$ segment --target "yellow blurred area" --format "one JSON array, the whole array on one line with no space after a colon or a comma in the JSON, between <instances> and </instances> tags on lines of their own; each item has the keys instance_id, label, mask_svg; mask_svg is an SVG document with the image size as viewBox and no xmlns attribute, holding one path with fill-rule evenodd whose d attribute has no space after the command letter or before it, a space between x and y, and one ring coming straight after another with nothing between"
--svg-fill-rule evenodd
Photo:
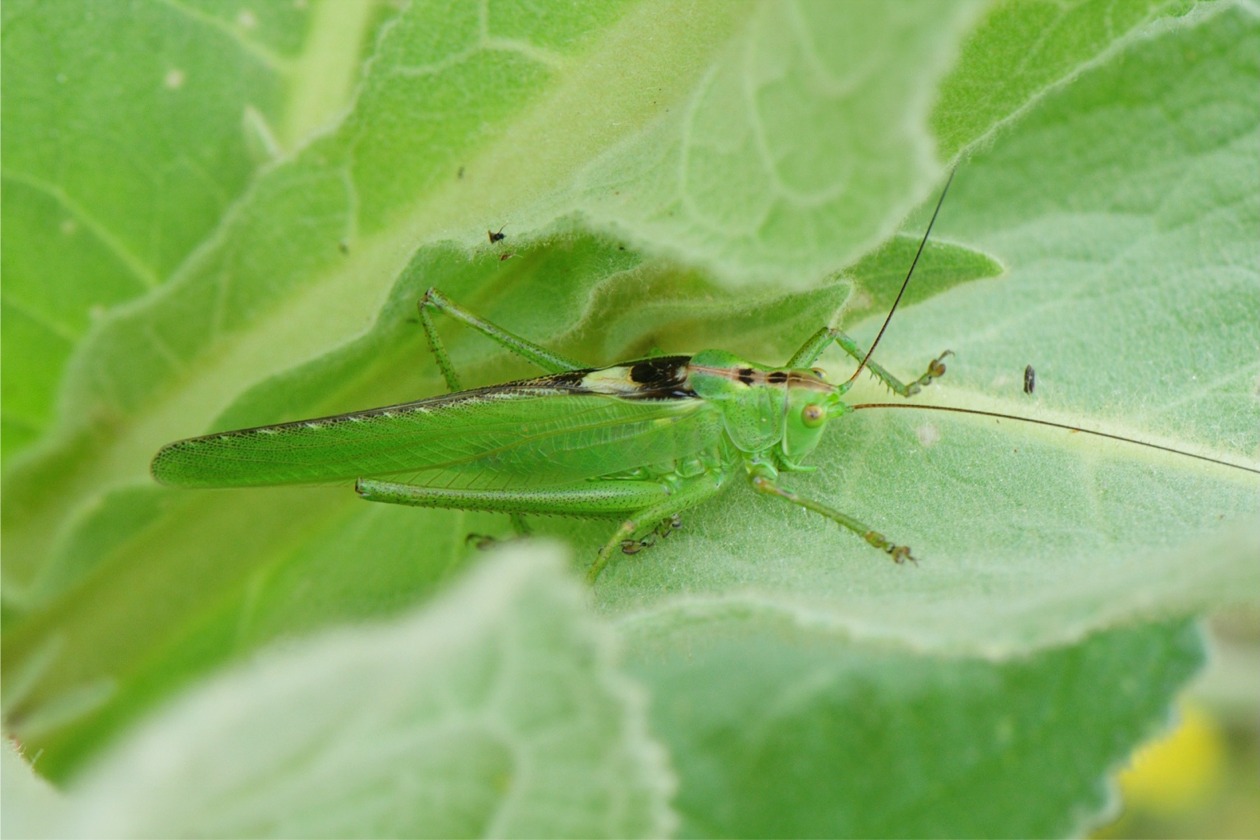
<instances>
[{"instance_id":1,"label":"yellow blurred area","mask_svg":"<svg viewBox=\"0 0 1260 840\"><path fill-rule=\"evenodd\" d=\"M1188 689L1172 729L1139 749L1117 776L1121 810L1115 821L1094 831L1093 838L1146 838L1150 840L1180 840L1184 838L1260 838L1260 607L1245 605L1213 616L1208 622L1211 656L1206 667Z\"/></svg>"},{"instance_id":2,"label":"yellow blurred area","mask_svg":"<svg viewBox=\"0 0 1260 840\"><path fill-rule=\"evenodd\" d=\"M1129 766L1118 776L1126 808L1141 809L1163 817L1197 809L1218 789L1225 766L1226 754L1221 729L1201 707L1185 702L1180 709L1180 722L1172 732L1140 749L1133 757Z\"/></svg>"}]
</instances>

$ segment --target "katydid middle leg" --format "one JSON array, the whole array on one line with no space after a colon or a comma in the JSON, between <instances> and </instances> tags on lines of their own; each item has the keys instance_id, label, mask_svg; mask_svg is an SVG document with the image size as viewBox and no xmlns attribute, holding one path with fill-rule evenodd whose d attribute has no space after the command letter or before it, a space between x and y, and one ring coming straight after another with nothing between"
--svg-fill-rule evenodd
<instances>
[{"instance_id":1,"label":"katydid middle leg","mask_svg":"<svg viewBox=\"0 0 1260 840\"><path fill-rule=\"evenodd\" d=\"M716 470L677 481L672 485L670 497L653 506L642 509L625 519L601 549L588 572L587 579L593 584L616 550L620 549L624 552L627 542L633 546L646 531L663 528L667 523L672 531L680 513L697 505L719 492L726 484L730 474Z\"/></svg>"},{"instance_id":2,"label":"katydid middle leg","mask_svg":"<svg viewBox=\"0 0 1260 840\"><path fill-rule=\"evenodd\" d=\"M858 520L819 502L801 496L778 486L775 473L771 470L759 466L750 473L750 482L754 490L762 494L779 498L828 518L859 536L870 545L888 554L894 562L900 564L906 561L917 562L911 554L908 546L894 544L883 535Z\"/></svg>"},{"instance_id":3,"label":"katydid middle leg","mask_svg":"<svg viewBox=\"0 0 1260 840\"><path fill-rule=\"evenodd\" d=\"M677 530L681 528L682 523L680 514L675 514L670 517L661 521L652 532L639 539L628 539L622 541L621 550L624 554L633 555L646 548L652 547L658 539L664 539Z\"/></svg>"}]
</instances>

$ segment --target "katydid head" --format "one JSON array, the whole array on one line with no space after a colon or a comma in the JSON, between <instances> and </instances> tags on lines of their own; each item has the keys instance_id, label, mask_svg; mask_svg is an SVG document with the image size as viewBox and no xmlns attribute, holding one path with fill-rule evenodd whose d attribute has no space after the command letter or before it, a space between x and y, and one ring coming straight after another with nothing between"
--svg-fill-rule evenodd
<instances>
[{"instance_id":1,"label":"katydid head","mask_svg":"<svg viewBox=\"0 0 1260 840\"><path fill-rule=\"evenodd\" d=\"M826 382L819 372L811 370L791 370L784 414L784 430L781 446L782 462L789 468L800 468L800 462L817 448L828 422L841 416L851 410L841 397L848 386L833 386Z\"/></svg>"}]
</instances>

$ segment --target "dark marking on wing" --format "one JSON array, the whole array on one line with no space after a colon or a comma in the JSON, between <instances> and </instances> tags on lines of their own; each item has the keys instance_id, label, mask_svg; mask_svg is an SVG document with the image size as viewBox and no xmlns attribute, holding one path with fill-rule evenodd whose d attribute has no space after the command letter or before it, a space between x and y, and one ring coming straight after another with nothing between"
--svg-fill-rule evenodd
<instances>
[{"instance_id":1,"label":"dark marking on wing","mask_svg":"<svg viewBox=\"0 0 1260 840\"><path fill-rule=\"evenodd\" d=\"M678 382L678 369L686 364L688 357L676 356L669 356L643 360L629 364L631 380L635 383L650 388L664 387Z\"/></svg>"},{"instance_id":2,"label":"dark marking on wing","mask_svg":"<svg viewBox=\"0 0 1260 840\"><path fill-rule=\"evenodd\" d=\"M604 368L589 368L563 372L495 387L496 390L524 388L539 388L578 393L594 393L632 400L660 400L698 398L687 382L690 356L674 355L638 360Z\"/></svg>"},{"instance_id":3,"label":"dark marking on wing","mask_svg":"<svg viewBox=\"0 0 1260 840\"><path fill-rule=\"evenodd\" d=\"M756 377L754 370L750 368L741 368L736 372L738 381L747 386L752 385Z\"/></svg>"},{"instance_id":4,"label":"dark marking on wing","mask_svg":"<svg viewBox=\"0 0 1260 840\"><path fill-rule=\"evenodd\" d=\"M671 399L696 397L695 393L687 384L688 365L691 356L675 355L650 358L628 363L630 380L637 386L633 393L626 393L623 397L637 399Z\"/></svg>"},{"instance_id":5,"label":"dark marking on wing","mask_svg":"<svg viewBox=\"0 0 1260 840\"><path fill-rule=\"evenodd\" d=\"M492 386L498 388L504 388L516 385L545 383L563 390L584 390L582 386L587 375L593 372L596 368L585 368L553 374L543 377L515 382L500 386Z\"/></svg>"}]
</instances>

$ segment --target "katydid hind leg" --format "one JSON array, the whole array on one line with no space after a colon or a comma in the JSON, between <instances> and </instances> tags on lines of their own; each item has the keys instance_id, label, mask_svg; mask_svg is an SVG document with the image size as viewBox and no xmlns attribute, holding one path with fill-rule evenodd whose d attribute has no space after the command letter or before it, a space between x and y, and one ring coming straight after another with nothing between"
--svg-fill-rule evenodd
<instances>
[{"instance_id":1,"label":"katydid hind leg","mask_svg":"<svg viewBox=\"0 0 1260 840\"><path fill-rule=\"evenodd\" d=\"M418 308L419 314L429 348L442 373L450 392L454 393L462 390L459 379L434 323L430 312L430 308L439 308L430 304L430 297L436 293L436 289L429 289L419 303Z\"/></svg>"},{"instance_id":2,"label":"katydid hind leg","mask_svg":"<svg viewBox=\"0 0 1260 840\"><path fill-rule=\"evenodd\" d=\"M908 546L898 545L887 539L884 535L858 520L824 504L799 495L778 486L773 476L760 472L754 472L750 479L753 489L762 494L778 498L819 514L833 521L862 538L865 542L889 555L894 562L900 564L908 561L917 563Z\"/></svg>"},{"instance_id":3,"label":"katydid hind leg","mask_svg":"<svg viewBox=\"0 0 1260 840\"><path fill-rule=\"evenodd\" d=\"M514 490L478 490L435 487L363 478L356 483L356 493L367 501L422 507L507 513L518 517L526 514L586 517L612 517L647 508L671 498L669 489L659 481L615 479L576 482L562 485Z\"/></svg>"},{"instance_id":4,"label":"katydid hind leg","mask_svg":"<svg viewBox=\"0 0 1260 840\"><path fill-rule=\"evenodd\" d=\"M577 482L572 484L525 490L473 490L433 487L363 478L356 483L356 493L367 501L422 507L507 513L523 525L523 514L571 516L593 518L622 516L642 512L634 519L623 522L615 537L602 548L590 576L592 581L607 562L613 549L642 535L637 521L655 522L672 519L677 513L700 502L717 491L714 480L698 477L668 486L660 481L613 479ZM479 535L469 535L476 547L489 547L500 540Z\"/></svg>"},{"instance_id":5,"label":"katydid hind leg","mask_svg":"<svg viewBox=\"0 0 1260 840\"><path fill-rule=\"evenodd\" d=\"M484 551L498 546L516 542L525 538L519 535L515 535L508 537L500 537L489 534L484 534L477 532L469 532L465 538L465 545L473 548L479 551Z\"/></svg>"},{"instance_id":6,"label":"katydid hind leg","mask_svg":"<svg viewBox=\"0 0 1260 840\"><path fill-rule=\"evenodd\" d=\"M535 364L548 373L561 373L587 367L552 352L466 310L451 301L436 288L429 288L418 304L419 313L429 346L451 391L456 392L462 390L458 376L436 328L432 316L432 312L440 312L471 327L510 351Z\"/></svg>"},{"instance_id":7,"label":"katydid hind leg","mask_svg":"<svg viewBox=\"0 0 1260 840\"><path fill-rule=\"evenodd\" d=\"M522 537L527 537L531 536L533 532L531 527L523 515L518 513L511 513L509 516L513 529L517 536Z\"/></svg>"}]
</instances>

